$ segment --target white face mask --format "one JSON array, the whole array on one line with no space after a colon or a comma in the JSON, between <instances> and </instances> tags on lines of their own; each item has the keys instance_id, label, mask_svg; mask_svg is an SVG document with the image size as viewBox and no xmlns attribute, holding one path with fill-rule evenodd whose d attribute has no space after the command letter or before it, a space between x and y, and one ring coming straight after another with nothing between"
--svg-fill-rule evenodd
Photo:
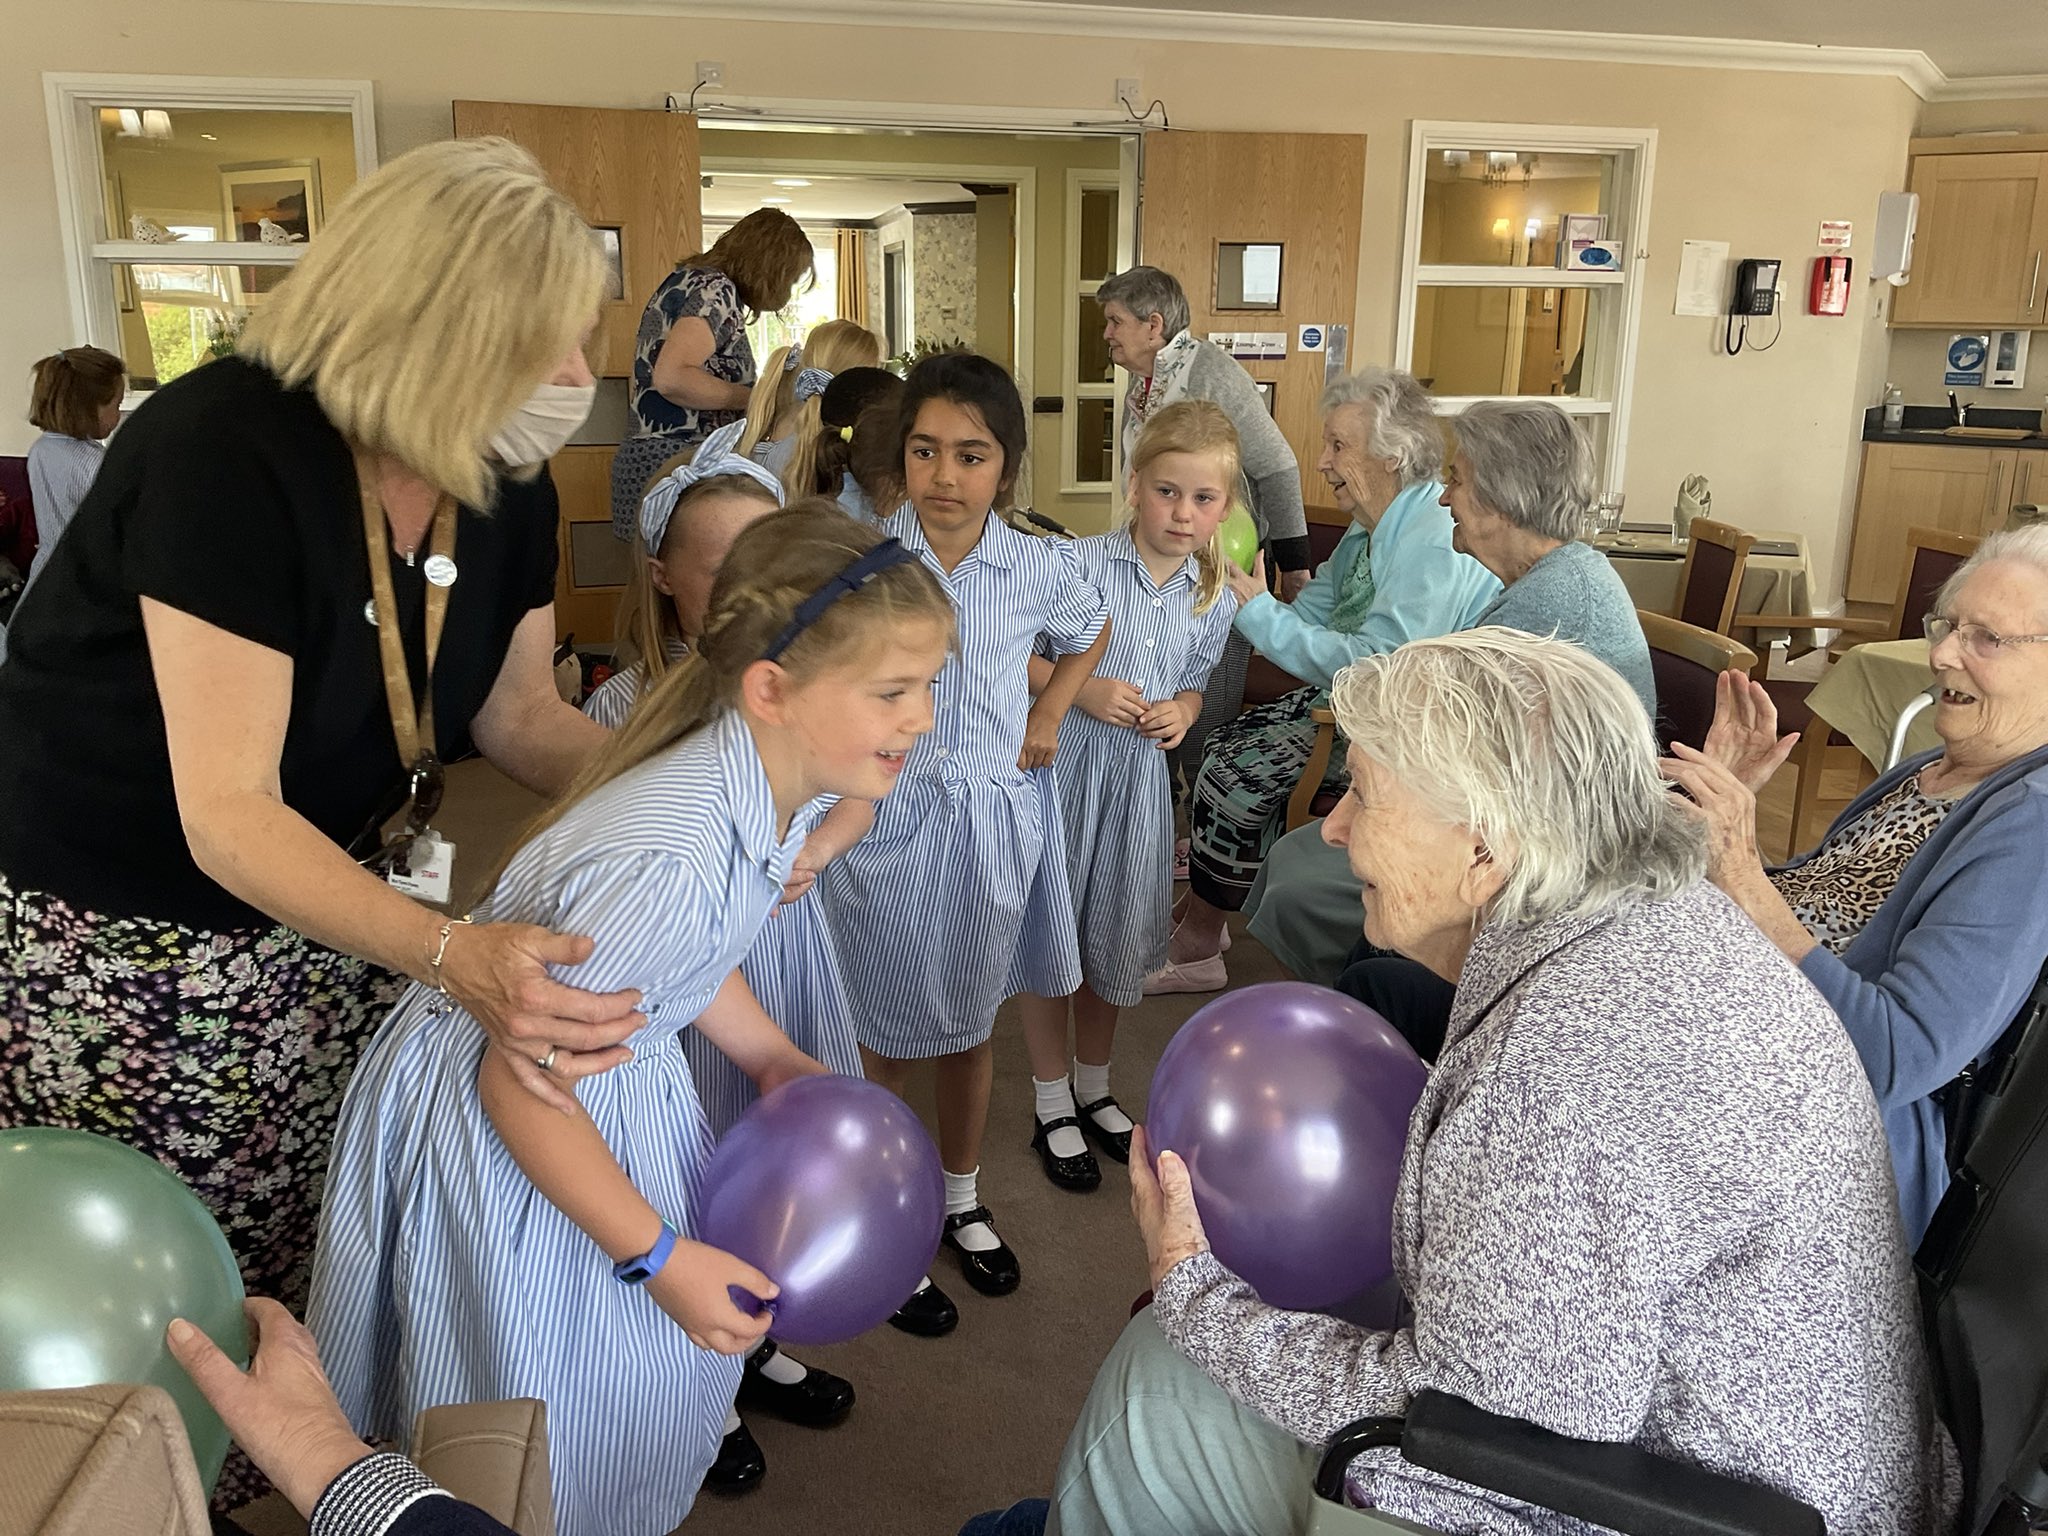
<instances>
[{"instance_id":1,"label":"white face mask","mask_svg":"<svg viewBox=\"0 0 2048 1536\"><path fill-rule=\"evenodd\" d=\"M491 439L488 447L499 461L514 468L542 464L563 448L589 415L594 403L595 385L568 386L542 382Z\"/></svg>"}]
</instances>

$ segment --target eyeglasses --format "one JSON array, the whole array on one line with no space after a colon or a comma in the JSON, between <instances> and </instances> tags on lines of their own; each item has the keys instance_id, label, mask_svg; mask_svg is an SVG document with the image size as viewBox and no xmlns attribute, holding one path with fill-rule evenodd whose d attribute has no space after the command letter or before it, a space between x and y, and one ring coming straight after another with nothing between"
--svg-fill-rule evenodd
<instances>
[{"instance_id":1,"label":"eyeglasses","mask_svg":"<svg viewBox=\"0 0 2048 1536\"><path fill-rule=\"evenodd\" d=\"M1980 659L1995 658L2005 647L2022 644L2048 642L2048 634L2002 635L1983 625L1957 622L1944 616L1929 614L1923 618L1924 633L1931 644L1937 645L1953 634L1968 653Z\"/></svg>"}]
</instances>

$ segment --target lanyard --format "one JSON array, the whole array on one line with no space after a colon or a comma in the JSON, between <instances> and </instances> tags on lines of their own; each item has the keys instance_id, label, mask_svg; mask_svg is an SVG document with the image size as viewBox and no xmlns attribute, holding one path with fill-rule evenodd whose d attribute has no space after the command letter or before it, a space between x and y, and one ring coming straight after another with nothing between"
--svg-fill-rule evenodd
<instances>
[{"instance_id":1,"label":"lanyard","mask_svg":"<svg viewBox=\"0 0 2048 1536\"><path fill-rule=\"evenodd\" d=\"M398 751L406 771L417 773L426 761L435 758L432 675L445 620L449 586L429 583L425 607L425 684L415 703L409 666L404 653L391 574L385 512L376 487L375 468L368 455L358 452L356 462L386 695ZM454 501L444 494L436 505L431 534L431 555L452 564L457 518Z\"/></svg>"}]
</instances>

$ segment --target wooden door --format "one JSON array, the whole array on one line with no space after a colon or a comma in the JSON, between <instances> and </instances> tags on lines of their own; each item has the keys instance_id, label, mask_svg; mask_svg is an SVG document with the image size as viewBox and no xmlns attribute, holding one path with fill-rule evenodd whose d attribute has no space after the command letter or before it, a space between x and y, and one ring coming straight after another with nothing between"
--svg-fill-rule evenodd
<instances>
[{"instance_id":1,"label":"wooden door","mask_svg":"<svg viewBox=\"0 0 2048 1536\"><path fill-rule=\"evenodd\" d=\"M1908 527L1919 525L1975 537L2002 525L2018 456L2014 450L1932 445L1874 443L1866 446L1845 597L1853 601L1889 603L1896 599Z\"/></svg>"},{"instance_id":2,"label":"wooden door","mask_svg":"<svg viewBox=\"0 0 2048 1536\"><path fill-rule=\"evenodd\" d=\"M1913 159L1910 186L1920 198L1911 278L1895 296L1892 322L1903 325L2002 326L2040 324L2048 301L2048 154L2037 153L1925 154Z\"/></svg>"},{"instance_id":3,"label":"wooden door","mask_svg":"<svg viewBox=\"0 0 2048 1536\"><path fill-rule=\"evenodd\" d=\"M1176 275L1188 295L1193 333L1203 337L1220 332L1279 332L1285 336L1285 357L1244 362L1253 379L1272 386L1274 416L1300 463L1311 520L1344 522L1329 500L1312 468L1321 448L1319 399L1324 387L1325 353L1299 350L1300 327L1341 325L1354 329L1366 143L1364 136L1325 134L1253 134L1164 131L1145 138L1140 195L1140 260ZM1241 243L1281 245L1278 310L1221 309L1217 303L1220 247Z\"/></svg>"},{"instance_id":4,"label":"wooden door","mask_svg":"<svg viewBox=\"0 0 2048 1536\"><path fill-rule=\"evenodd\" d=\"M633 367L636 331L647 300L678 259L701 249L697 120L687 114L458 100L452 104L457 137L496 135L510 139L533 153L553 181L608 244L616 240L620 279L601 307L591 364L600 375L600 410L594 418L629 427L632 415L620 403ZM580 645L610 641L631 552L610 533L609 479L614 444L580 444L566 449L550 463L563 511L555 605L558 634L573 634Z\"/></svg>"}]
</instances>

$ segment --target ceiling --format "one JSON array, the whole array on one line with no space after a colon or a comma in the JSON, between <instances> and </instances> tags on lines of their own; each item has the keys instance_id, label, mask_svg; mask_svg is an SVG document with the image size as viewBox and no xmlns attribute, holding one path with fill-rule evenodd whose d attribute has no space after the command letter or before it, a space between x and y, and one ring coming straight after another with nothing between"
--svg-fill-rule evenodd
<instances>
[{"instance_id":1,"label":"ceiling","mask_svg":"<svg viewBox=\"0 0 2048 1536\"><path fill-rule=\"evenodd\" d=\"M2048 75L2048 4L2041 0L1855 0L1827 5L1816 0L1631 0L1628 5L1591 6L1580 0L1269 0L1253 5L1245 0L1016 0L1024 7L1045 3L1109 11L1157 11L1413 24L1439 28L1493 28L1668 39L1690 38L1922 52L1949 77Z\"/></svg>"},{"instance_id":2,"label":"ceiling","mask_svg":"<svg viewBox=\"0 0 2048 1536\"><path fill-rule=\"evenodd\" d=\"M773 175L715 171L706 173L711 184L703 188L700 201L705 219L733 219L763 206L776 206L800 221L832 222L873 220L902 205L924 203L972 204L974 196L956 182L913 180L886 180L818 174L810 178L810 186L796 188L777 186ZM764 198L787 198L787 203L765 204Z\"/></svg>"}]
</instances>

